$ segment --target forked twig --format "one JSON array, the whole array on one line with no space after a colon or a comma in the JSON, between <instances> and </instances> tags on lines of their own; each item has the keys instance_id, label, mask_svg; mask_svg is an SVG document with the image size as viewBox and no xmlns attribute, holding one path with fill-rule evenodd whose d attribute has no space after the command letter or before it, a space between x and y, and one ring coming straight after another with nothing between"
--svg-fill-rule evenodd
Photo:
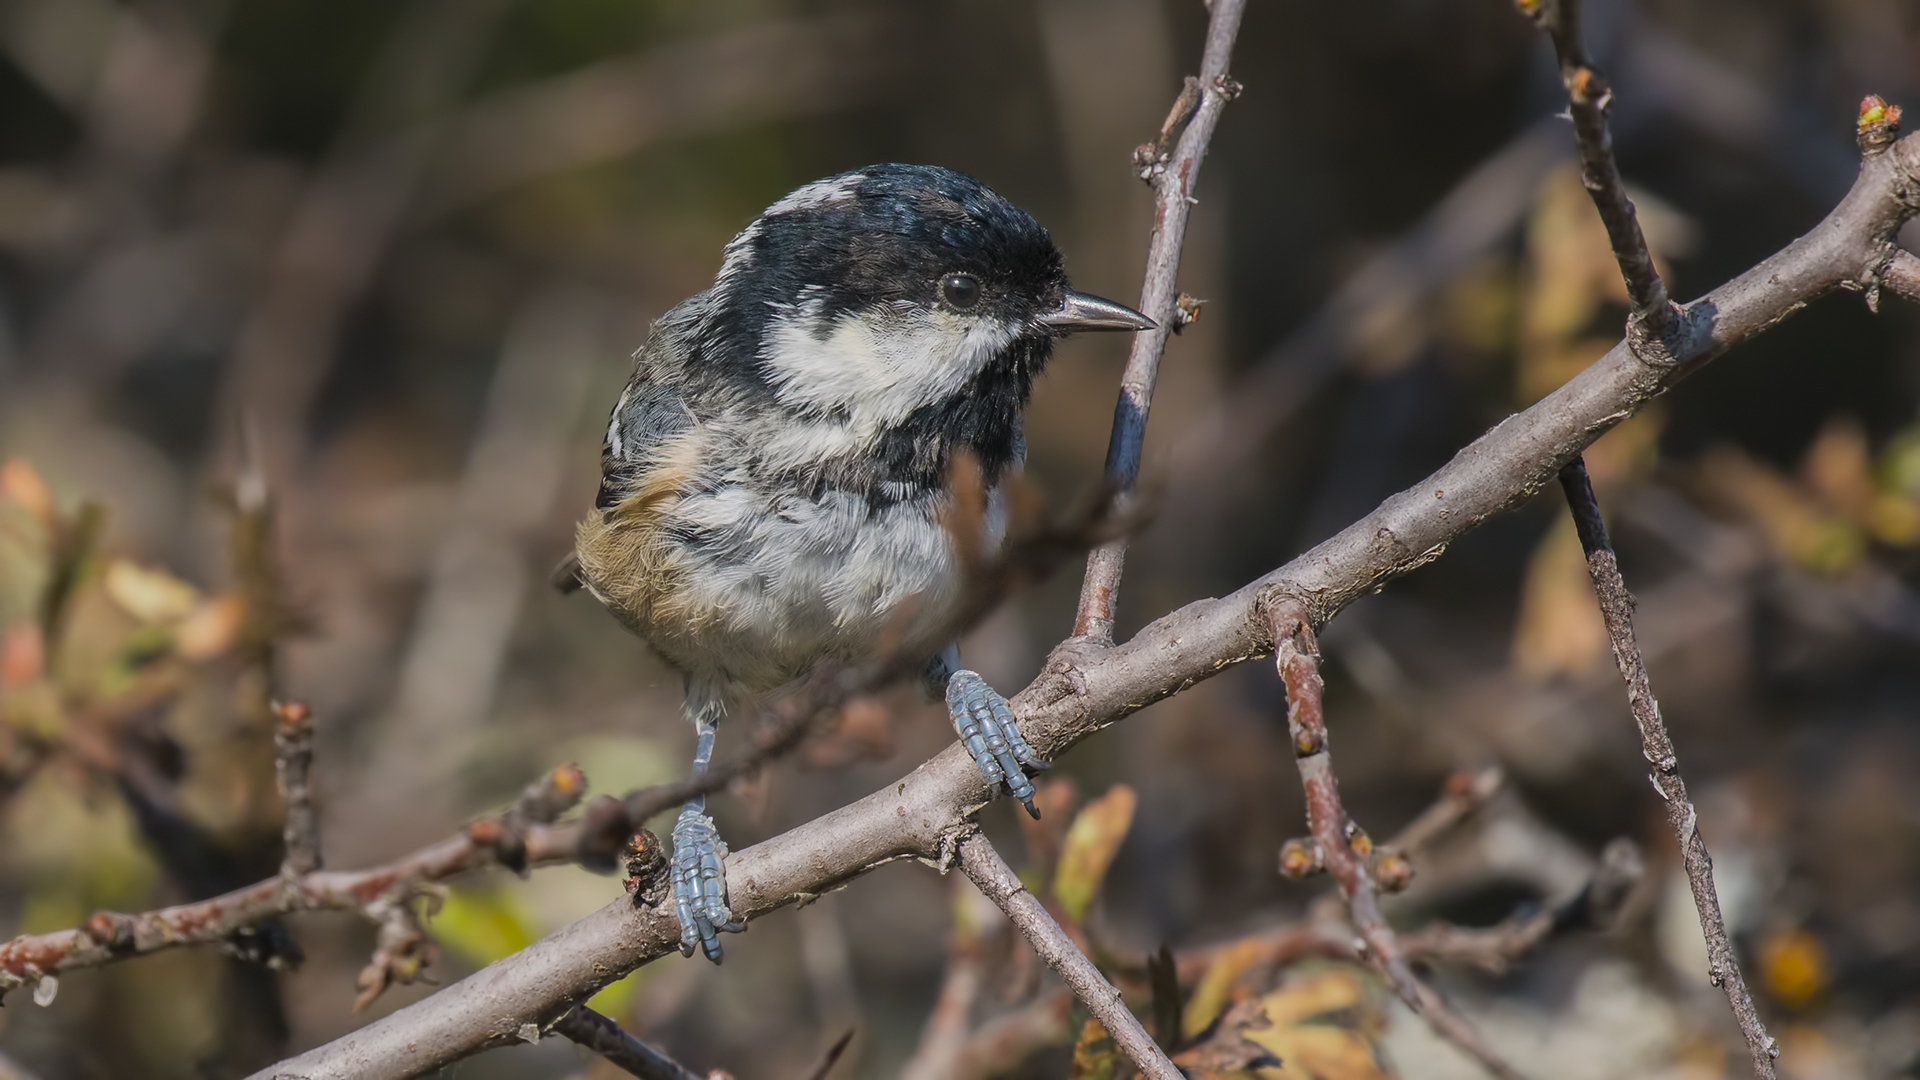
<instances>
[{"instance_id":1,"label":"forked twig","mask_svg":"<svg viewBox=\"0 0 1920 1080\"><path fill-rule=\"evenodd\" d=\"M1289 729L1306 799L1309 825L1318 857L1345 897L1353 924L1365 945L1365 960L1384 977L1403 1001L1444 1039L1458 1047L1500 1080L1518 1080L1522 1076L1489 1048L1479 1034L1436 993L1414 975L1398 939L1379 910L1376 885L1367 864L1374 849L1371 840L1348 815L1341 800L1332 768L1324 716L1318 648L1311 630L1295 606L1281 602L1268 609L1276 642L1276 664L1287 691Z\"/></svg>"},{"instance_id":2,"label":"forked twig","mask_svg":"<svg viewBox=\"0 0 1920 1080\"><path fill-rule=\"evenodd\" d=\"M1176 309L1178 270L1200 165L1226 103L1239 95L1240 87L1227 72L1247 0L1213 0L1199 78L1187 80L1156 141L1136 150L1135 161L1155 190L1155 217L1139 309L1155 321L1155 328L1136 332L1122 377L1104 473L1117 498L1130 496L1138 480L1146 425L1161 361L1170 335L1182 324ZM1106 543L1089 554L1073 634L1097 643L1112 643L1114 612L1127 547L1124 537ZM1179 132L1170 152L1167 143Z\"/></svg>"}]
</instances>

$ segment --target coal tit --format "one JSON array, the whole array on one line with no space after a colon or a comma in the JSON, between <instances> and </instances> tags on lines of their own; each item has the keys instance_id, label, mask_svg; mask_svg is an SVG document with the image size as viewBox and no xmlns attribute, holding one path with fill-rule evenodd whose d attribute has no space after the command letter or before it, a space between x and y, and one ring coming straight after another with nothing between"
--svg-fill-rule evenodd
<instances>
[{"instance_id":1,"label":"coal tit","mask_svg":"<svg viewBox=\"0 0 1920 1080\"><path fill-rule=\"evenodd\" d=\"M1025 459L1021 412L1057 336L1079 330L1137 330L1154 325L1138 311L1070 289L1051 237L1033 218L971 177L940 167L882 163L807 184L771 205L728 244L712 287L669 310L654 326L607 426L596 505L577 528L575 559L565 571L685 676L685 711L698 732L693 774L708 768L717 723L730 709L796 678L822 660L866 660L903 604L914 600L913 619L937 627L956 599L963 567L944 523L950 465L962 454L976 461L988 487L987 542L1005 537L1003 482ZM956 727L989 782L1032 806L1028 770L1041 767L1002 699L949 648L929 661L925 682L945 696ZM673 830L672 880L684 951L721 959L718 931L740 929L728 909L723 866L727 851L699 798L685 806Z\"/></svg>"}]
</instances>

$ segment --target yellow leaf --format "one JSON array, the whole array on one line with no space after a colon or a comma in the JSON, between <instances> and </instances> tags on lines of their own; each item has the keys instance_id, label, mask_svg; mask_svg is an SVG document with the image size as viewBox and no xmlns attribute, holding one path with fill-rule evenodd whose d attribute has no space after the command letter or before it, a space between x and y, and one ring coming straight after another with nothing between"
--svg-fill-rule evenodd
<instances>
[{"instance_id":1,"label":"yellow leaf","mask_svg":"<svg viewBox=\"0 0 1920 1080\"><path fill-rule=\"evenodd\" d=\"M1127 785L1116 785L1105 795L1088 803L1076 818L1069 830L1054 879L1053 894L1069 917L1077 921L1084 918L1100 888L1109 867L1129 829L1137 803L1136 793Z\"/></svg>"},{"instance_id":2,"label":"yellow leaf","mask_svg":"<svg viewBox=\"0 0 1920 1080\"><path fill-rule=\"evenodd\" d=\"M1281 1060L1281 1066L1258 1069L1262 1080L1390 1080L1391 1074L1381 1065L1373 1037L1382 1028L1382 1019L1366 985L1355 969L1329 966L1299 977L1261 998L1270 1026L1246 1030L1243 1037L1263 1047Z\"/></svg>"},{"instance_id":3,"label":"yellow leaf","mask_svg":"<svg viewBox=\"0 0 1920 1080\"><path fill-rule=\"evenodd\" d=\"M1231 1000L1233 988L1243 973L1266 954L1260 942L1249 939L1235 943L1217 954L1195 988L1182 1015L1182 1036L1194 1036L1208 1028L1225 1010Z\"/></svg>"},{"instance_id":4,"label":"yellow leaf","mask_svg":"<svg viewBox=\"0 0 1920 1080\"><path fill-rule=\"evenodd\" d=\"M1607 655L1608 641L1579 540L1570 517L1561 517L1536 547L1526 569L1512 652L1514 668L1523 676L1543 681L1559 676L1579 676L1597 667Z\"/></svg>"},{"instance_id":5,"label":"yellow leaf","mask_svg":"<svg viewBox=\"0 0 1920 1080\"><path fill-rule=\"evenodd\" d=\"M108 568L104 580L105 591L126 612L145 622L174 622L185 618L193 612L198 603L198 592L191 586L163 570L142 568L128 561L116 559Z\"/></svg>"}]
</instances>

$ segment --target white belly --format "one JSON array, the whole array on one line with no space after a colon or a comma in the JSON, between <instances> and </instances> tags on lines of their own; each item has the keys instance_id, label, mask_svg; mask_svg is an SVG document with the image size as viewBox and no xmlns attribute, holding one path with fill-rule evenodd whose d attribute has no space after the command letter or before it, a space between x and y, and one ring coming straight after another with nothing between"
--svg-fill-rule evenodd
<instances>
[{"instance_id":1,"label":"white belly","mask_svg":"<svg viewBox=\"0 0 1920 1080\"><path fill-rule=\"evenodd\" d=\"M676 613L639 629L669 661L726 695L767 691L800 675L821 659L863 661L888 629L920 636L938 626L956 598L958 572L952 539L939 522L935 499L898 504L875 511L858 495L830 491L817 500L793 496L769 497L735 484L681 498L659 522L669 547L665 560L675 595L659 614ZM889 627L897 615L912 620L909 626Z\"/></svg>"}]
</instances>

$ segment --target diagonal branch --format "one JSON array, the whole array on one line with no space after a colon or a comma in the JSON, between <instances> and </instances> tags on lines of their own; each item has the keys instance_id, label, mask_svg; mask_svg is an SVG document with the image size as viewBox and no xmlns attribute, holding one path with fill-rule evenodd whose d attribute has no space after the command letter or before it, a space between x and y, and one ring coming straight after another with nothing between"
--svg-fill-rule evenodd
<instances>
[{"instance_id":1,"label":"diagonal branch","mask_svg":"<svg viewBox=\"0 0 1920 1080\"><path fill-rule=\"evenodd\" d=\"M984 836L976 832L958 843L959 864L964 874L1018 926L1042 959L1060 975L1143 1075L1156 1080L1185 1080L1179 1069L1170 1061L1114 988L1026 887Z\"/></svg>"},{"instance_id":2,"label":"diagonal branch","mask_svg":"<svg viewBox=\"0 0 1920 1080\"><path fill-rule=\"evenodd\" d=\"M1135 333L1122 379L1105 466L1106 479L1120 499L1132 493L1138 479L1147 420L1159 368L1170 334L1181 325L1176 307L1178 269L1201 162L1226 103L1241 90L1227 70L1247 0L1213 0L1199 78L1188 81L1163 126L1158 141L1136 150L1136 163L1155 188L1156 212L1139 309L1155 321L1156 327ZM1120 537L1090 552L1073 633L1100 643L1112 642L1115 604L1124 565L1127 541ZM1168 144L1177 130L1179 139L1170 149Z\"/></svg>"},{"instance_id":3,"label":"diagonal branch","mask_svg":"<svg viewBox=\"0 0 1920 1080\"><path fill-rule=\"evenodd\" d=\"M1440 556L1447 545L1484 521L1524 504L1590 443L1700 367L1827 293L1846 286L1863 287L1894 252L1891 236L1920 207L1920 142L1911 136L1865 159L1847 197L1806 236L1684 309L1670 360L1649 363L1623 342L1568 383L1474 441L1445 466L1320 545L1225 597L1196 601L1153 621L1126 643L1096 650L1072 639L1056 648L1039 678L1010 702L1034 748L1051 759L1107 725L1241 662L1269 654L1275 647L1266 610L1297 602L1310 626L1321 627L1349 603ZM679 930L674 913L622 899L452 986L261 1074L365 1080L416 1076L512 1039L520 1024L547 1022L638 966L678 950ZM989 798L972 758L955 743L908 775L870 795L729 858L730 903L736 915L750 920L844 883L883 863L905 858L936 859L967 832L969 815Z\"/></svg>"},{"instance_id":4,"label":"diagonal branch","mask_svg":"<svg viewBox=\"0 0 1920 1080\"><path fill-rule=\"evenodd\" d=\"M1427 1021L1437 1035L1456 1046L1501 1080L1521 1080L1521 1075L1488 1047L1480 1035L1435 992L1414 975L1401 945L1379 909L1377 889L1366 862L1374 849L1371 841L1345 811L1333 772L1324 715L1317 643L1297 608L1281 606L1270 611L1277 648L1276 664L1287 690L1289 729L1306 799L1309 825L1319 857L1347 900L1350 917L1364 944L1364 959L1387 981L1410 1009Z\"/></svg>"},{"instance_id":5,"label":"diagonal branch","mask_svg":"<svg viewBox=\"0 0 1920 1080\"><path fill-rule=\"evenodd\" d=\"M1697 827L1697 814L1687 795L1672 743L1653 694L1632 625L1633 596L1627 591L1583 460L1576 458L1559 473L1618 667L1627 687L1628 703L1640 733L1645 758L1654 766L1649 778L1665 802L1666 814L1677 840L1707 946L1711 981L1723 989L1749 1048L1756 1077L1772 1080L1778 1048L1759 1018L1733 952L1713 880L1711 858Z\"/></svg>"}]
</instances>

